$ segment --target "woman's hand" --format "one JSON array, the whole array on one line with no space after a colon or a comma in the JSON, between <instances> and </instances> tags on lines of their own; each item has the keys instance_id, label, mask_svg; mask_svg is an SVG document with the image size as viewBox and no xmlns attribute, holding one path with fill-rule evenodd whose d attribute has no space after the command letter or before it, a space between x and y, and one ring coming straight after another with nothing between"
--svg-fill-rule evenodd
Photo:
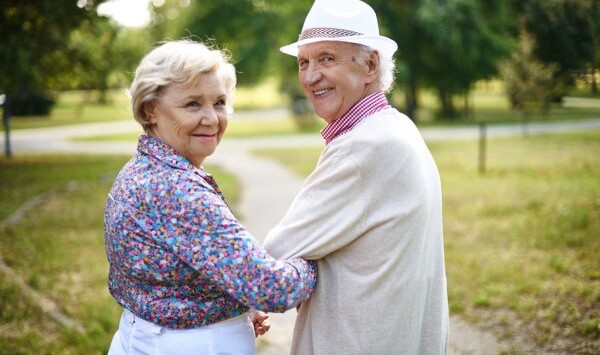
<instances>
[{"instance_id":1,"label":"woman's hand","mask_svg":"<svg viewBox=\"0 0 600 355\"><path fill-rule=\"evenodd\" d=\"M254 328L255 333L255 337L265 334L270 328L270 323L268 319L268 314L264 312L255 310L256 309L250 309L251 318Z\"/></svg>"}]
</instances>

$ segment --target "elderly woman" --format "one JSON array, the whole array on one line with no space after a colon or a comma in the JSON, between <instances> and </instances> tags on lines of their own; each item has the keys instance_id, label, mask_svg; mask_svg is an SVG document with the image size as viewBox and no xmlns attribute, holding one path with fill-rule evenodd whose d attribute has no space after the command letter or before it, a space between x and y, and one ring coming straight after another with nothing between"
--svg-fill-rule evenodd
<instances>
[{"instance_id":1,"label":"elderly woman","mask_svg":"<svg viewBox=\"0 0 600 355\"><path fill-rule=\"evenodd\" d=\"M204 160L215 151L226 129L236 80L235 71L222 52L193 41L184 40L165 43L145 56L137 69L131 87L133 114L146 133L140 136L136 153L120 172L109 194L105 210L105 244L109 265L109 292L125 310L108 354L255 354L255 334L249 310L254 309L271 312L282 312L297 305L308 298L316 283L316 264L297 258L280 261L267 254L233 215L215 181L202 167ZM254 311L255 327L260 328L265 313Z\"/></svg>"}]
</instances>

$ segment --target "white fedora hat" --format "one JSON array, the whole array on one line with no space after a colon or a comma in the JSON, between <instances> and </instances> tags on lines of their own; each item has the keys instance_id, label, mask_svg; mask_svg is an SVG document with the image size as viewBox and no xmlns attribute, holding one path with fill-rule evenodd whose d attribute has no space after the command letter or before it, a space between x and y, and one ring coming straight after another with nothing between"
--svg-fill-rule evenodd
<instances>
[{"instance_id":1,"label":"white fedora hat","mask_svg":"<svg viewBox=\"0 0 600 355\"><path fill-rule=\"evenodd\" d=\"M297 57L299 47L306 44L324 41L338 41L362 44L377 50L382 56L391 57L397 49L397 43L391 39L380 35L376 15L373 9L367 4L358 0L315 0L315 1L306 18L298 41L280 48L281 52Z\"/></svg>"}]
</instances>

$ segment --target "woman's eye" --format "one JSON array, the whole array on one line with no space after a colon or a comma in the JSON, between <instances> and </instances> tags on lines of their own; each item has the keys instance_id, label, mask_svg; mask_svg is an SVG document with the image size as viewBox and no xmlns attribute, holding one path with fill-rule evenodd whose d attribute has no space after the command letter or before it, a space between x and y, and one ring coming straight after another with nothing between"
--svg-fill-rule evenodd
<instances>
[{"instance_id":1,"label":"woman's eye","mask_svg":"<svg viewBox=\"0 0 600 355\"><path fill-rule=\"evenodd\" d=\"M217 106L225 106L226 104L225 100L223 99L219 100L214 104Z\"/></svg>"},{"instance_id":2,"label":"woman's eye","mask_svg":"<svg viewBox=\"0 0 600 355\"><path fill-rule=\"evenodd\" d=\"M197 107L199 107L200 106L198 102L194 101L188 103L184 106L192 108Z\"/></svg>"}]
</instances>

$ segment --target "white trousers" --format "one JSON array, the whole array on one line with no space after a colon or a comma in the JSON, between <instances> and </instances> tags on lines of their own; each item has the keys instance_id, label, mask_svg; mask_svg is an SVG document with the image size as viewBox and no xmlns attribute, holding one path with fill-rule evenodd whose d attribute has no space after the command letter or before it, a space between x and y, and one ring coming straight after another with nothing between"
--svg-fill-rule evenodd
<instances>
[{"instance_id":1,"label":"white trousers","mask_svg":"<svg viewBox=\"0 0 600 355\"><path fill-rule=\"evenodd\" d=\"M195 354L202 355L255 355L255 339L253 327L248 314L246 314L201 328L180 330L165 328L137 317L128 310L124 310L118 329L112 340L108 355L191 355Z\"/></svg>"}]
</instances>

